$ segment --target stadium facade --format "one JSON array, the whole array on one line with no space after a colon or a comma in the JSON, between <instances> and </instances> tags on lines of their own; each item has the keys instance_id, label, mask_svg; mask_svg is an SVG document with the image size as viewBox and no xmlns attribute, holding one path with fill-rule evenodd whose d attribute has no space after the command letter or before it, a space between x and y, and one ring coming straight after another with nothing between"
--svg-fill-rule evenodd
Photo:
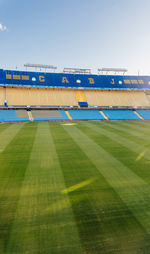
<instances>
[{"instance_id":1,"label":"stadium facade","mask_svg":"<svg viewBox=\"0 0 150 254\"><path fill-rule=\"evenodd\" d=\"M109 75L78 74L62 73L52 73L11 70L6 70L0 69L0 122L23 121L62 120L150 120L150 76Z\"/></svg>"},{"instance_id":2,"label":"stadium facade","mask_svg":"<svg viewBox=\"0 0 150 254\"><path fill-rule=\"evenodd\" d=\"M76 88L93 89L139 89L141 90L146 89L150 89L150 76L141 76L109 75L104 75L80 74L58 73L31 72L23 71L16 71L6 70L0 69L0 84L10 86L14 85L17 86L45 87L62 88L71 88L78 89Z\"/></svg>"}]
</instances>

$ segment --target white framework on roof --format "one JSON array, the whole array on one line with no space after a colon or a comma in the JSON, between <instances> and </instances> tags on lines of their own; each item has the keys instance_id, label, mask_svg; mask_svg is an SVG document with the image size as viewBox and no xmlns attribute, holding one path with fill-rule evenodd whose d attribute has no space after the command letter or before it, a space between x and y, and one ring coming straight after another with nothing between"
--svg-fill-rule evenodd
<instances>
[{"instance_id":1,"label":"white framework on roof","mask_svg":"<svg viewBox=\"0 0 150 254\"><path fill-rule=\"evenodd\" d=\"M80 74L91 74L91 69L87 69L73 68L64 68L63 72L65 73Z\"/></svg>"},{"instance_id":2,"label":"white framework on roof","mask_svg":"<svg viewBox=\"0 0 150 254\"><path fill-rule=\"evenodd\" d=\"M34 68L39 68L41 71L41 69L45 69L45 72L47 68L48 69L56 70L57 68L57 67L52 65L48 65L36 64L32 64L28 63L23 65L25 66L23 67L29 68L27 67Z\"/></svg>"},{"instance_id":3,"label":"white framework on roof","mask_svg":"<svg viewBox=\"0 0 150 254\"><path fill-rule=\"evenodd\" d=\"M117 73L121 73L126 74L124 73L128 72L128 70L124 68L100 68L102 69L98 69L98 74L103 74L103 72L107 74L110 72L112 72L116 74Z\"/></svg>"}]
</instances>

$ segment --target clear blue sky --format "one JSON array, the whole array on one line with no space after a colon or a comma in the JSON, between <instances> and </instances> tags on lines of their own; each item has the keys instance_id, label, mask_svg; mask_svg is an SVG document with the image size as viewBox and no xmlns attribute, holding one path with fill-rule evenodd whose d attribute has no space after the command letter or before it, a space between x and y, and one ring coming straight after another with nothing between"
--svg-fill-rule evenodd
<instances>
[{"instance_id":1,"label":"clear blue sky","mask_svg":"<svg viewBox=\"0 0 150 254\"><path fill-rule=\"evenodd\" d=\"M137 74L138 69L143 74L150 74L150 0L0 0L0 67L8 67L23 66L23 64L28 62L32 63L51 64L58 66L59 71L66 67L73 67L92 68L94 72L100 67L127 67L130 73Z\"/></svg>"}]
</instances>

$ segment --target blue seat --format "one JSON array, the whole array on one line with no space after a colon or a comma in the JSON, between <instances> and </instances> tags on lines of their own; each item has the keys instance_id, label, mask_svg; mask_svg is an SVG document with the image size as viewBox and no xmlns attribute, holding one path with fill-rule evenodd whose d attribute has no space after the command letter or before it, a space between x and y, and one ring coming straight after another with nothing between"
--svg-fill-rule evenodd
<instances>
[{"instance_id":1,"label":"blue seat","mask_svg":"<svg viewBox=\"0 0 150 254\"><path fill-rule=\"evenodd\" d=\"M16 122L29 121L29 118L22 118L21 116L21 118L17 116L16 110L0 110L0 122Z\"/></svg>"},{"instance_id":2,"label":"blue seat","mask_svg":"<svg viewBox=\"0 0 150 254\"><path fill-rule=\"evenodd\" d=\"M102 115L98 110L69 110L69 113L73 120L105 120L105 119Z\"/></svg>"},{"instance_id":3,"label":"blue seat","mask_svg":"<svg viewBox=\"0 0 150 254\"><path fill-rule=\"evenodd\" d=\"M138 113L146 120L150 120L150 110L137 110L137 114Z\"/></svg>"},{"instance_id":4,"label":"blue seat","mask_svg":"<svg viewBox=\"0 0 150 254\"><path fill-rule=\"evenodd\" d=\"M135 111L129 110L103 110L104 114L108 117L109 120L142 120L133 112Z\"/></svg>"},{"instance_id":5,"label":"blue seat","mask_svg":"<svg viewBox=\"0 0 150 254\"><path fill-rule=\"evenodd\" d=\"M53 120L51 121L64 120L69 120L68 116L67 115L64 110L58 110L58 111L60 114L60 116L54 117L34 117L34 120L37 121L46 121Z\"/></svg>"}]
</instances>

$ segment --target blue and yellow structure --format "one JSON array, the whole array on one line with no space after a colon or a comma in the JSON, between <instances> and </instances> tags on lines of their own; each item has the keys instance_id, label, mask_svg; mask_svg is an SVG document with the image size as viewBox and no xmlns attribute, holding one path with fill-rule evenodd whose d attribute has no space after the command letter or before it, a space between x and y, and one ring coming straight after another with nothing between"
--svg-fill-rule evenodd
<instances>
[{"instance_id":1,"label":"blue and yellow structure","mask_svg":"<svg viewBox=\"0 0 150 254\"><path fill-rule=\"evenodd\" d=\"M15 86L19 86L42 87L60 88L89 89L126 89L138 89L142 90L146 89L150 90L150 76L142 76L108 75L104 75L82 74L77 74L55 73L33 72L26 71L10 70L6 70L0 69L0 85Z\"/></svg>"}]
</instances>

